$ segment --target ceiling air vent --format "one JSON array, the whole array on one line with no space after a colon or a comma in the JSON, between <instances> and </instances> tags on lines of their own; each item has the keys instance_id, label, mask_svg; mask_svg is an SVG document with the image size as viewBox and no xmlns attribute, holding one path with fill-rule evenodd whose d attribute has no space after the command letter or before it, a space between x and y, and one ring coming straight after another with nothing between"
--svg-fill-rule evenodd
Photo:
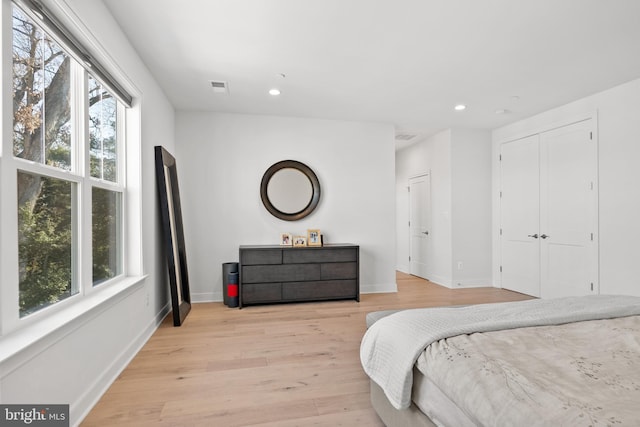
<instances>
[{"instance_id":1,"label":"ceiling air vent","mask_svg":"<svg viewBox=\"0 0 640 427\"><path fill-rule=\"evenodd\" d=\"M227 82L223 81L217 81L211 80L210 83L214 93L223 94L229 94Z\"/></svg>"},{"instance_id":2,"label":"ceiling air vent","mask_svg":"<svg viewBox=\"0 0 640 427\"><path fill-rule=\"evenodd\" d=\"M418 135L405 133L399 133L401 134L396 134L395 139L398 141L409 141L417 136Z\"/></svg>"}]
</instances>

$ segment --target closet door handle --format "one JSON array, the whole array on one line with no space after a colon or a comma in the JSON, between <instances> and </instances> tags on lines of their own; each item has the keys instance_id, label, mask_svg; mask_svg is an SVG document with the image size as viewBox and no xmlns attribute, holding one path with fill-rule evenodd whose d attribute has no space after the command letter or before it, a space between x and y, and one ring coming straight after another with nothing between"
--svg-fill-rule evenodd
<instances>
[{"instance_id":1,"label":"closet door handle","mask_svg":"<svg viewBox=\"0 0 640 427\"><path fill-rule=\"evenodd\" d=\"M532 235L528 235L528 237L532 237L532 238L536 239L538 238L538 234L534 234ZM546 236L545 237L546 239Z\"/></svg>"},{"instance_id":2,"label":"closet door handle","mask_svg":"<svg viewBox=\"0 0 640 427\"><path fill-rule=\"evenodd\" d=\"M541 237L539 238L545 239L549 237L551 237L545 234L543 234L539 236Z\"/></svg>"}]
</instances>

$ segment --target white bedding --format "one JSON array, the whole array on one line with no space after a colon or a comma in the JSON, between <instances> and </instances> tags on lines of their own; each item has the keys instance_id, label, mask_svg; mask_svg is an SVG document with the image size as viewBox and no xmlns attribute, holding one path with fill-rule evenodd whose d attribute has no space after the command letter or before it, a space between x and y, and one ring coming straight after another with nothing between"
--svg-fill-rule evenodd
<instances>
[{"instance_id":1,"label":"white bedding","mask_svg":"<svg viewBox=\"0 0 640 427\"><path fill-rule=\"evenodd\" d=\"M379 320L367 330L362 340L360 354L362 366L369 377L383 389L390 403L397 409L407 409L411 402L412 370L416 361L425 348L430 344L441 339L466 334L524 327L552 325L588 320L640 315L640 298L625 296L599 296L573 297L544 300L533 300L509 303L484 304L457 308L437 308L404 310Z\"/></svg>"},{"instance_id":2,"label":"white bedding","mask_svg":"<svg viewBox=\"0 0 640 427\"><path fill-rule=\"evenodd\" d=\"M412 402L422 413L427 415L430 421L437 426L474 427L478 427L478 424L472 421L460 407L455 404L447 395L443 393L437 385L427 377L416 367L413 376Z\"/></svg>"},{"instance_id":3,"label":"white bedding","mask_svg":"<svg viewBox=\"0 0 640 427\"><path fill-rule=\"evenodd\" d=\"M640 426L640 315L619 318L596 320L552 326L533 327L458 336L441 340L430 345L418 359L415 388L423 378L445 394L445 400L455 402L457 409L466 415L470 425L515 426ZM449 412L440 417L441 410L427 402L427 410L422 410L434 419L451 419ZM459 419L443 425L461 426Z\"/></svg>"}]
</instances>

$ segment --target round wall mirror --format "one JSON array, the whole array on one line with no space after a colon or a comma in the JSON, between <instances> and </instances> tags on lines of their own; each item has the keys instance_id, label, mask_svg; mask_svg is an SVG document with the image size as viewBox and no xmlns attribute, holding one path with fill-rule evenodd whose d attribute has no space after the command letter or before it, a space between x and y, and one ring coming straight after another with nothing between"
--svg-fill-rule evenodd
<instances>
[{"instance_id":1,"label":"round wall mirror","mask_svg":"<svg viewBox=\"0 0 640 427\"><path fill-rule=\"evenodd\" d=\"M272 165L263 176L261 184L261 198L264 205L271 214L282 220L294 221L306 217L317 207L320 197L320 186L316 175L310 168L301 162L290 160L285 160Z\"/></svg>"}]
</instances>

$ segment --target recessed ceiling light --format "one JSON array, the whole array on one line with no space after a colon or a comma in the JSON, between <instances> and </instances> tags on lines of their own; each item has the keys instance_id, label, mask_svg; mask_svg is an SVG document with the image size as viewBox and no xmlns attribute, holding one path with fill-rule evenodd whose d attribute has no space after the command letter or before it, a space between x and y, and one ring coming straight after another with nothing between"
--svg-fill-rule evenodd
<instances>
[{"instance_id":1,"label":"recessed ceiling light","mask_svg":"<svg viewBox=\"0 0 640 427\"><path fill-rule=\"evenodd\" d=\"M281 94L280 90L276 88L274 88L269 90L269 94L273 96L277 96Z\"/></svg>"},{"instance_id":2,"label":"recessed ceiling light","mask_svg":"<svg viewBox=\"0 0 640 427\"><path fill-rule=\"evenodd\" d=\"M454 107L454 109L457 111L462 111L466 109L466 105L462 104L459 104Z\"/></svg>"}]
</instances>

